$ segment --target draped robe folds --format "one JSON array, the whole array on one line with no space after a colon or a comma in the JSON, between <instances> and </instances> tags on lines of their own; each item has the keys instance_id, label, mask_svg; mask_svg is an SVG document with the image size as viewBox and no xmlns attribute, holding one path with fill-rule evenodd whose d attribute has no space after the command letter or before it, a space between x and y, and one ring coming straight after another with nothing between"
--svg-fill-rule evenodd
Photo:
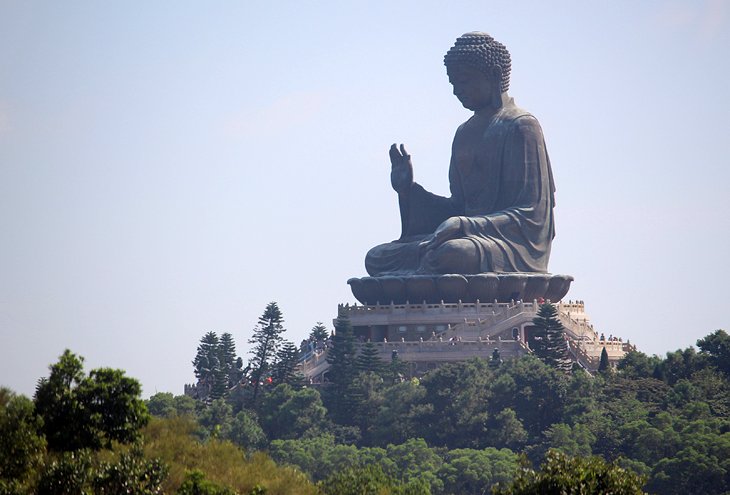
<instances>
[{"instance_id":1,"label":"draped robe folds","mask_svg":"<svg viewBox=\"0 0 730 495\"><path fill-rule=\"evenodd\" d=\"M445 198L431 193L415 182L408 191L399 197L403 231L399 240L374 247L366 255L366 269L371 276L435 273L425 260L425 247L440 224L450 217L461 217L462 233L456 238L469 240L476 248L463 254L476 257L474 264L483 272L546 272L554 230L553 212L554 200L554 186L550 164L540 125L533 116L515 106L511 99L507 99L501 109L490 118L477 114L459 127L454 138L449 173L451 197Z\"/></svg>"}]
</instances>

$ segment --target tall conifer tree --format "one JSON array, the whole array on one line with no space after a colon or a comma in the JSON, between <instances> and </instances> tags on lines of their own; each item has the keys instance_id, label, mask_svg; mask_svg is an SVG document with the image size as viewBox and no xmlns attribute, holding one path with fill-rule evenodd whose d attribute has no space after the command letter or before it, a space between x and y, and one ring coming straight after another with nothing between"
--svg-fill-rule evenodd
<instances>
[{"instance_id":1,"label":"tall conifer tree","mask_svg":"<svg viewBox=\"0 0 730 495\"><path fill-rule=\"evenodd\" d=\"M332 345L327 355L327 362L331 365L326 377L329 383L325 394L328 399L328 409L336 422L343 424L352 424L359 402L360 395L355 382L358 372L356 364L356 349L354 333L348 315L342 307L338 310L338 315L335 325L335 333L332 341Z\"/></svg>"},{"instance_id":2,"label":"tall conifer tree","mask_svg":"<svg viewBox=\"0 0 730 495\"><path fill-rule=\"evenodd\" d=\"M272 378L272 384L275 386L284 383L291 385L299 385L303 377L297 372L297 368L299 357L299 350L294 343L285 340L284 343L278 351L273 365L271 374Z\"/></svg>"},{"instance_id":3,"label":"tall conifer tree","mask_svg":"<svg viewBox=\"0 0 730 495\"><path fill-rule=\"evenodd\" d=\"M315 326L311 329L309 337L315 341L322 341L326 340L329 336L329 332L326 327L322 322L317 322Z\"/></svg>"},{"instance_id":4,"label":"tall conifer tree","mask_svg":"<svg viewBox=\"0 0 730 495\"><path fill-rule=\"evenodd\" d=\"M227 376L221 362L220 347L220 340L215 332L209 330L201 339L193 362L195 375L198 379L199 398L206 401L210 399L214 400L222 397L226 395L228 389Z\"/></svg>"},{"instance_id":5,"label":"tall conifer tree","mask_svg":"<svg viewBox=\"0 0 730 495\"><path fill-rule=\"evenodd\" d=\"M601 353L599 365L598 370L601 373L609 373L611 370L610 364L607 351L605 346L604 346Z\"/></svg>"},{"instance_id":6,"label":"tall conifer tree","mask_svg":"<svg viewBox=\"0 0 730 495\"><path fill-rule=\"evenodd\" d=\"M564 328L558 317L556 308L550 302L540 305L537 316L533 319L533 323L536 328L535 336L533 346L534 353L544 362L548 365L564 372L569 372L572 368L572 361L570 358Z\"/></svg>"},{"instance_id":7,"label":"tall conifer tree","mask_svg":"<svg viewBox=\"0 0 730 495\"><path fill-rule=\"evenodd\" d=\"M253 390L252 403L255 404L259 392L261 381L269 376L271 366L283 339L282 334L285 330L283 326L283 315L276 302L272 302L267 305L254 330L254 334L248 342L255 345L251 351L252 357L250 361L251 376L253 383Z\"/></svg>"},{"instance_id":8,"label":"tall conifer tree","mask_svg":"<svg viewBox=\"0 0 730 495\"><path fill-rule=\"evenodd\" d=\"M236 348L233 336L229 333L223 333L220 338L219 351L218 353L221 364L221 368L224 372L227 388L230 389L238 383L242 377L242 360L236 354Z\"/></svg>"},{"instance_id":9,"label":"tall conifer tree","mask_svg":"<svg viewBox=\"0 0 730 495\"><path fill-rule=\"evenodd\" d=\"M380 373L384 371L386 364L384 360L380 358L378 349L373 342L367 342L360 348L360 352L356 359L356 367L359 372L369 372Z\"/></svg>"}]
</instances>

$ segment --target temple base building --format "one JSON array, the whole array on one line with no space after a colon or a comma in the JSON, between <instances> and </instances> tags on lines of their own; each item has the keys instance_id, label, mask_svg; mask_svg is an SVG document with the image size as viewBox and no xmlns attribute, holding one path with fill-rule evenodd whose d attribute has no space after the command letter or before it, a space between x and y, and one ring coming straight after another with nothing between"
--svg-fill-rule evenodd
<instances>
[{"instance_id":1,"label":"temple base building","mask_svg":"<svg viewBox=\"0 0 730 495\"><path fill-rule=\"evenodd\" d=\"M418 376L445 363L459 362L475 357L493 359L495 355L502 359L510 359L531 353L535 330L533 322L539 308L539 303L518 301L485 303L470 303L345 305L341 307L349 316L357 340L362 343L370 341L374 344L383 360L389 362L396 357L408 366L408 376ZM609 361L614 366L628 351L636 349L628 342L616 337L599 334L590 322L582 300L555 303L560 321L564 327L571 358L590 373L598 369L602 349L606 349ZM325 382L328 368L326 348L305 354L301 362L301 371L312 384Z\"/></svg>"}]
</instances>

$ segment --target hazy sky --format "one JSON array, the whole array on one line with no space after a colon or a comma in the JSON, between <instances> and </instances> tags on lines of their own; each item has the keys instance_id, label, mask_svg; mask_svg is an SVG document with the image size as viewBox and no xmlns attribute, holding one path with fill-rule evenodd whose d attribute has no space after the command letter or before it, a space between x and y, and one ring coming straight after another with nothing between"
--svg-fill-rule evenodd
<instances>
[{"instance_id":1,"label":"hazy sky","mask_svg":"<svg viewBox=\"0 0 730 495\"><path fill-rule=\"evenodd\" d=\"M730 124L730 1L584 1L364 2L113 2L0 0L0 384L27 395L66 347L86 357L86 367L116 366L142 381L145 397L162 390L178 394L194 379L191 363L200 337L207 331L232 333L245 360L252 329L268 301L277 301L284 313L288 338L298 343L318 320L330 326L339 302L355 302L345 280L365 274L363 259L369 247L399 237L397 199L389 184L388 147L403 141L413 157L416 180L435 193L446 194L450 145L456 127L470 116L452 95L441 59L458 35L471 30L488 31L511 50L513 66L510 94L542 123L557 186L556 230L549 271L576 277L567 299L583 299L596 329L632 340L643 352L660 354L690 345L719 327L729 330L728 282L730 278Z\"/></svg>"}]
</instances>

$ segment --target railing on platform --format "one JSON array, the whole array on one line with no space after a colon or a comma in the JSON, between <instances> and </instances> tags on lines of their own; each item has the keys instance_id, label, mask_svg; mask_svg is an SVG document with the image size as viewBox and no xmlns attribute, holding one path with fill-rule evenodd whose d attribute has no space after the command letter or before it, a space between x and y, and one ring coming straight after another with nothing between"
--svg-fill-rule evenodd
<instances>
[{"instance_id":1,"label":"railing on platform","mask_svg":"<svg viewBox=\"0 0 730 495\"><path fill-rule=\"evenodd\" d=\"M363 314L382 313L387 314L430 311L431 312L437 311L441 313L460 313L473 311L475 313L498 314L516 307L529 307L538 303L530 302L514 301L507 303L499 303L495 301L490 303L478 301L474 303L464 303L460 302L452 303L415 303L399 304L351 305L344 305L350 315L356 317Z\"/></svg>"}]
</instances>

